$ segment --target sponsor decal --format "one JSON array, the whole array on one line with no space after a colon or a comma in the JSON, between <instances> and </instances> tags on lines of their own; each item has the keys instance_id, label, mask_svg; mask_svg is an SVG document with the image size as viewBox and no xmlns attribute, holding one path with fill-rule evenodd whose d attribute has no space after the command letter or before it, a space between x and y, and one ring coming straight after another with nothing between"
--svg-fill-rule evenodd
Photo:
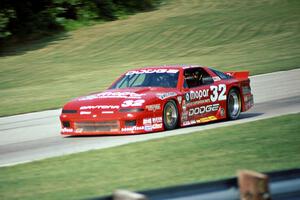
<instances>
[{"instance_id":1,"label":"sponsor decal","mask_svg":"<svg viewBox=\"0 0 300 200\"><path fill-rule=\"evenodd\" d=\"M152 131L154 129L158 129L162 128L162 124L153 124L151 125L140 126L126 127L121 129L122 132L139 131L138 130Z\"/></svg>"},{"instance_id":2,"label":"sponsor decal","mask_svg":"<svg viewBox=\"0 0 300 200\"><path fill-rule=\"evenodd\" d=\"M183 100L182 105L183 112L184 110L185 112L187 107L186 100Z\"/></svg>"},{"instance_id":3,"label":"sponsor decal","mask_svg":"<svg viewBox=\"0 0 300 200\"><path fill-rule=\"evenodd\" d=\"M192 120L188 121L183 121L183 124L181 125L186 126L193 125L197 123L196 120Z\"/></svg>"},{"instance_id":4,"label":"sponsor decal","mask_svg":"<svg viewBox=\"0 0 300 200\"><path fill-rule=\"evenodd\" d=\"M126 127L121 129L122 132L136 131L139 130L144 130L144 126L135 126L131 127Z\"/></svg>"},{"instance_id":5,"label":"sponsor decal","mask_svg":"<svg viewBox=\"0 0 300 200\"><path fill-rule=\"evenodd\" d=\"M185 94L185 99L188 103L189 102L195 99L199 100L205 97L208 97L209 96L208 92L209 94L209 89L202 89L204 90L190 91L190 92Z\"/></svg>"},{"instance_id":6,"label":"sponsor decal","mask_svg":"<svg viewBox=\"0 0 300 200\"><path fill-rule=\"evenodd\" d=\"M151 125L152 123L152 122L151 118L146 118L144 119L143 120L143 125Z\"/></svg>"},{"instance_id":7,"label":"sponsor decal","mask_svg":"<svg viewBox=\"0 0 300 200\"><path fill-rule=\"evenodd\" d=\"M182 101L182 96L178 96L177 99L179 103L180 105Z\"/></svg>"},{"instance_id":8,"label":"sponsor decal","mask_svg":"<svg viewBox=\"0 0 300 200\"><path fill-rule=\"evenodd\" d=\"M214 85L210 86L210 89L205 89L201 90L191 91L185 94L185 100L188 102L195 100L201 100L204 98L205 98L209 97L211 102L216 102L217 100L219 101L226 100L226 85L224 84L219 84L218 86ZM209 95L209 91L211 91L211 95Z\"/></svg>"},{"instance_id":9,"label":"sponsor decal","mask_svg":"<svg viewBox=\"0 0 300 200\"><path fill-rule=\"evenodd\" d=\"M143 70L138 70L130 71L126 73L126 76L137 74L144 74L159 73L176 73L180 70L174 69L141 69Z\"/></svg>"},{"instance_id":10,"label":"sponsor decal","mask_svg":"<svg viewBox=\"0 0 300 200\"><path fill-rule=\"evenodd\" d=\"M146 100L140 99L138 100L126 100L120 105L123 107L133 107L142 106L145 101Z\"/></svg>"},{"instance_id":11,"label":"sponsor decal","mask_svg":"<svg viewBox=\"0 0 300 200\"><path fill-rule=\"evenodd\" d=\"M152 111L155 112L156 110L160 110L161 108L160 104L155 104L151 105L147 105L146 108L148 111Z\"/></svg>"},{"instance_id":12,"label":"sponsor decal","mask_svg":"<svg viewBox=\"0 0 300 200\"><path fill-rule=\"evenodd\" d=\"M144 128L145 131L152 131L153 130L152 125L146 125Z\"/></svg>"},{"instance_id":13,"label":"sponsor decal","mask_svg":"<svg viewBox=\"0 0 300 200\"><path fill-rule=\"evenodd\" d=\"M116 98L133 99L142 99L140 98L146 94L139 94L132 92L104 92L102 93L91 95L77 99L80 101L91 100L95 99L110 98Z\"/></svg>"},{"instance_id":14,"label":"sponsor decal","mask_svg":"<svg viewBox=\"0 0 300 200\"><path fill-rule=\"evenodd\" d=\"M143 125L147 125L156 124L162 123L162 117L157 117L153 118L144 118L143 121Z\"/></svg>"},{"instance_id":15,"label":"sponsor decal","mask_svg":"<svg viewBox=\"0 0 300 200\"><path fill-rule=\"evenodd\" d=\"M214 116L211 116L207 117L201 118L197 120L197 123L202 123L216 120L218 119Z\"/></svg>"},{"instance_id":16,"label":"sponsor decal","mask_svg":"<svg viewBox=\"0 0 300 200\"><path fill-rule=\"evenodd\" d=\"M91 111L80 111L80 115L87 115L91 114Z\"/></svg>"},{"instance_id":17,"label":"sponsor decal","mask_svg":"<svg viewBox=\"0 0 300 200\"><path fill-rule=\"evenodd\" d=\"M73 129L71 128L64 128L63 127L62 132L67 133L73 132Z\"/></svg>"},{"instance_id":18,"label":"sponsor decal","mask_svg":"<svg viewBox=\"0 0 300 200\"><path fill-rule=\"evenodd\" d=\"M219 104L214 104L210 105L204 106L193 108L190 109L188 114L189 116L200 115L206 113L217 111L219 108Z\"/></svg>"},{"instance_id":19,"label":"sponsor decal","mask_svg":"<svg viewBox=\"0 0 300 200\"><path fill-rule=\"evenodd\" d=\"M194 120L192 120L190 121L191 125L198 123Z\"/></svg>"},{"instance_id":20,"label":"sponsor decal","mask_svg":"<svg viewBox=\"0 0 300 200\"><path fill-rule=\"evenodd\" d=\"M190 96L188 92L187 94L186 92L185 97L186 102L189 102L190 100Z\"/></svg>"},{"instance_id":21,"label":"sponsor decal","mask_svg":"<svg viewBox=\"0 0 300 200\"><path fill-rule=\"evenodd\" d=\"M174 92L169 92L165 93L159 93L155 95L160 99L163 100L167 98L176 96L178 95Z\"/></svg>"},{"instance_id":22,"label":"sponsor decal","mask_svg":"<svg viewBox=\"0 0 300 200\"><path fill-rule=\"evenodd\" d=\"M191 124L190 121L184 121L183 124L183 126L189 126Z\"/></svg>"},{"instance_id":23,"label":"sponsor decal","mask_svg":"<svg viewBox=\"0 0 300 200\"><path fill-rule=\"evenodd\" d=\"M221 116L223 117L225 115L225 111L224 108L221 108L220 113Z\"/></svg>"},{"instance_id":24,"label":"sponsor decal","mask_svg":"<svg viewBox=\"0 0 300 200\"><path fill-rule=\"evenodd\" d=\"M153 124L152 127L154 129L161 129L163 125L162 124L162 123L158 124Z\"/></svg>"},{"instance_id":25,"label":"sponsor decal","mask_svg":"<svg viewBox=\"0 0 300 200\"><path fill-rule=\"evenodd\" d=\"M182 113L182 121L186 121L188 118L188 113L189 112L185 111L183 112Z\"/></svg>"},{"instance_id":26,"label":"sponsor decal","mask_svg":"<svg viewBox=\"0 0 300 200\"><path fill-rule=\"evenodd\" d=\"M214 77L212 77L214 81L220 81L221 80L220 77L216 76Z\"/></svg>"},{"instance_id":27,"label":"sponsor decal","mask_svg":"<svg viewBox=\"0 0 300 200\"><path fill-rule=\"evenodd\" d=\"M192 100L196 99L200 99L204 97L208 97L208 94L209 90L207 89L203 89L205 90L194 91L190 91L190 99Z\"/></svg>"},{"instance_id":28,"label":"sponsor decal","mask_svg":"<svg viewBox=\"0 0 300 200\"><path fill-rule=\"evenodd\" d=\"M210 99L205 99L197 101L187 103L186 106L186 107L191 108L189 107L193 107L206 103L210 103L211 102Z\"/></svg>"},{"instance_id":29,"label":"sponsor decal","mask_svg":"<svg viewBox=\"0 0 300 200\"><path fill-rule=\"evenodd\" d=\"M83 131L83 129L82 128L78 128L74 131L77 133L82 133Z\"/></svg>"},{"instance_id":30,"label":"sponsor decal","mask_svg":"<svg viewBox=\"0 0 300 200\"><path fill-rule=\"evenodd\" d=\"M154 117L156 118L152 118L152 123L156 124L157 123L162 123L162 117Z\"/></svg>"},{"instance_id":31,"label":"sponsor decal","mask_svg":"<svg viewBox=\"0 0 300 200\"><path fill-rule=\"evenodd\" d=\"M154 129L158 129L162 128L162 117L157 117L153 118L147 118L143 119L144 130L147 131L152 131Z\"/></svg>"},{"instance_id":32,"label":"sponsor decal","mask_svg":"<svg viewBox=\"0 0 300 200\"><path fill-rule=\"evenodd\" d=\"M120 106L116 105L96 105L94 106L82 106L81 105L80 110L87 110L102 109L119 109Z\"/></svg>"},{"instance_id":33,"label":"sponsor decal","mask_svg":"<svg viewBox=\"0 0 300 200\"><path fill-rule=\"evenodd\" d=\"M100 113L105 114L113 114L115 112L113 111L103 111Z\"/></svg>"},{"instance_id":34,"label":"sponsor decal","mask_svg":"<svg viewBox=\"0 0 300 200\"><path fill-rule=\"evenodd\" d=\"M224 84L220 84L217 86L214 85L210 86L210 91L211 89L212 93L210 96L211 101L214 102L218 100L219 101L226 100L226 85Z\"/></svg>"}]
</instances>

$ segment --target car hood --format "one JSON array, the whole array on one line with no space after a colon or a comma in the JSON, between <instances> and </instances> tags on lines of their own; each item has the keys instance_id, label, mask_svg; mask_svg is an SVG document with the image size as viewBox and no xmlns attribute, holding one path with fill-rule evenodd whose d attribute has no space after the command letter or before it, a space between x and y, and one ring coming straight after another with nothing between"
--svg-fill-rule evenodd
<instances>
[{"instance_id":1,"label":"car hood","mask_svg":"<svg viewBox=\"0 0 300 200\"><path fill-rule=\"evenodd\" d=\"M137 104L128 104L129 106L136 107L141 107L145 105L153 102L157 102L159 100L164 100L173 97L177 96L177 90L172 88L164 88L148 87L143 88L110 89L103 92L91 94L86 96L79 97L66 104L63 109L74 110L93 110L97 109L106 110L116 110L124 106L124 103L127 99L132 101L128 103L137 102Z\"/></svg>"}]
</instances>

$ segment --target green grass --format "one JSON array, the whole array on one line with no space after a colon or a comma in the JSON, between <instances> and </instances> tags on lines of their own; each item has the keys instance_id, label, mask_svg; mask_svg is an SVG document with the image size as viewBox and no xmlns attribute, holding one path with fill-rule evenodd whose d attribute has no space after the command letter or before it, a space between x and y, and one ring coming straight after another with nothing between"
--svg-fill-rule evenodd
<instances>
[{"instance_id":1,"label":"green grass","mask_svg":"<svg viewBox=\"0 0 300 200\"><path fill-rule=\"evenodd\" d=\"M97 25L84 27L77 30L16 47L9 47L0 58L0 116L60 107L71 98L92 92L103 90L118 76L127 69L143 66L181 63L186 64L201 64L215 67L222 70L250 70L252 74L258 74L289 69L298 68L300 61L300 0L274 0L270 1L248 0L213 1L209 0L169 0L166 4L155 11L137 14L126 19Z\"/></svg>"},{"instance_id":2,"label":"green grass","mask_svg":"<svg viewBox=\"0 0 300 200\"><path fill-rule=\"evenodd\" d=\"M109 194L116 189L138 190L163 187L174 185L221 179L235 176L238 169L248 169L262 172L300 167L300 137L299 133L300 127L300 114L295 114L275 118L248 123L241 125L215 129L184 135L131 144L118 147L76 154L10 167L0 168L0 199L78 199Z\"/></svg>"}]
</instances>

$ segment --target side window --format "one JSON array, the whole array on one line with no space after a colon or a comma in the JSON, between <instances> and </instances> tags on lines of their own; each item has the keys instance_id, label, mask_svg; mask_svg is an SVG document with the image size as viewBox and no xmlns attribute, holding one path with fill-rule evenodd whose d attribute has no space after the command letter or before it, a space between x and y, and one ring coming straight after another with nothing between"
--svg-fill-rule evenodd
<instances>
[{"instance_id":1,"label":"side window","mask_svg":"<svg viewBox=\"0 0 300 200\"><path fill-rule=\"evenodd\" d=\"M184 72L184 88L191 88L198 87L202 85L208 85L213 83L214 82L211 76L204 70L200 68L189 68L191 69L186 69Z\"/></svg>"},{"instance_id":2,"label":"side window","mask_svg":"<svg viewBox=\"0 0 300 200\"><path fill-rule=\"evenodd\" d=\"M202 85L209 85L214 83L214 81L212 77L208 74L202 77Z\"/></svg>"},{"instance_id":3,"label":"side window","mask_svg":"<svg viewBox=\"0 0 300 200\"><path fill-rule=\"evenodd\" d=\"M223 79L223 80L232 78L232 77L224 73L217 70L211 69L214 73L222 79Z\"/></svg>"}]
</instances>

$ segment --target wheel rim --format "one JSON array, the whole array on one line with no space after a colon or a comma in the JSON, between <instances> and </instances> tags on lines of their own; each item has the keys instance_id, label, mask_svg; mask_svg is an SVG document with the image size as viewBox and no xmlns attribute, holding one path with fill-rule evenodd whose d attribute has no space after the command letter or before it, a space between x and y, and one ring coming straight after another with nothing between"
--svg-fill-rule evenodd
<instances>
[{"instance_id":1,"label":"wheel rim","mask_svg":"<svg viewBox=\"0 0 300 200\"><path fill-rule=\"evenodd\" d=\"M228 106L229 112L232 117L234 117L238 115L240 111L240 102L238 94L236 92L232 92L229 96L229 102Z\"/></svg>"},{"instance_id":2,"label":"wheel rim","mask_svg":"<svg viewBox=\"0 0 300 200\"><path fill-rule=\"evenodd\" d=\"M175 105L174 105L170 103L171 104L167 104L165 110L165 123L170 127L174 126L174 125L177 121L178 115Z\"/></svg>"}]
</instances>

